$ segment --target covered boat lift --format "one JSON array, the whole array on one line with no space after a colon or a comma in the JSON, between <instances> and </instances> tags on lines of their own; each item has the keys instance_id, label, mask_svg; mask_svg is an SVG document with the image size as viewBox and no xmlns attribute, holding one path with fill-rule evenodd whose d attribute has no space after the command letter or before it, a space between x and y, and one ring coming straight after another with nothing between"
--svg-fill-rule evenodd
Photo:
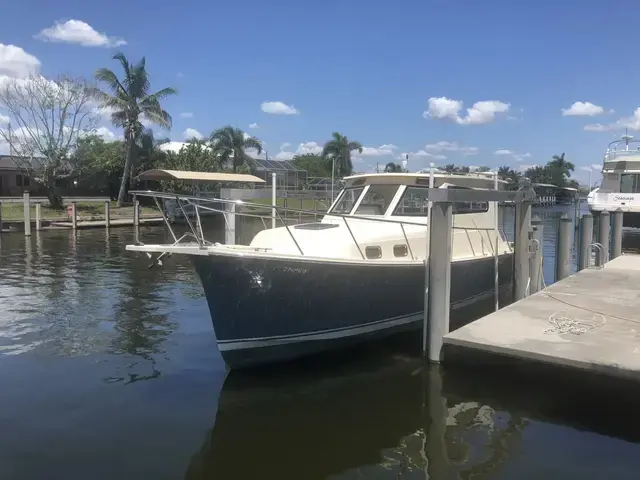
<instances>
[{"instance_id":1,"label":"covered boat lift","mask_svg":"<svg viewBox=\"0 0 640 480\"><path fill-rule=\"evenodd\" d=\"M224 172L204 172L180 170L158 169L152 169L141 173L134 178L140 181L176 181L193 184L193 193L197 196L204 196L200 190L200 185L210 183L243 183L247 184L262 183L266 183L264 179L248 174L243 174ZM187 212L178 212L175 200L164 199L164 209L170 219L174 220L181 213L187 214ZM134 193L134 204L136 195ZM188 210L195 210L193 207Z\"/></svg>"},{"instance_id":2,"label":"covered boat lift","mask_svg":"<svg viewBox=\"0 0 640 480\"><path fill-rule=\"evenodd\" d=\"M222 172L205 172L159 169L153 169L141 173L135 178L141 181L172 181L170 180L193 182L197 183L202 182L229 182L252 183L266 183L264 179L248 174L242 174Z\"/></svg>"}]
</instances>

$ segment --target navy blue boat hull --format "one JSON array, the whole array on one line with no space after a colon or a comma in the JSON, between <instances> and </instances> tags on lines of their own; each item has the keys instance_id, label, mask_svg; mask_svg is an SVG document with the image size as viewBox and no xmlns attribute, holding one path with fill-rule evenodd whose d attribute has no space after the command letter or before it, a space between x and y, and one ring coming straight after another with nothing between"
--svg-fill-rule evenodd
<instances>
[{"instance_id":1,"label":"navy blue boat hull","mask_svg":"<svg viewBox=\"0 0 640 480\"><path fill-rule=\"evenodd\" d=\"M202 282L220 351L227 366L232 369L288 360L405 331L420 329L422 324L425 270L422 264L405 265L355 264L283 259L211 255L192 257L197 272ZM480 302L492 304L494 296L494 258L452 262L451 283L452 328L457 328L455 310L472 310ZM512 255L502 255L499 268L501 291L509 292L512 280Z\"/></svg>"}]
</instances>

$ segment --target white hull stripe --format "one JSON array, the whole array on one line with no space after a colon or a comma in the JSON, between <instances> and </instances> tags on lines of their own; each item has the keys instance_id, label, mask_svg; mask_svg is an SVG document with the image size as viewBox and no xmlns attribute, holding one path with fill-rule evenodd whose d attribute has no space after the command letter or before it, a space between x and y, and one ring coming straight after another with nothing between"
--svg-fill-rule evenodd
<instances>
[{"instance_id":1,"label":"white hull stripe","mask_svg":"<svg viewBox=\"0 0 640 480\"><path fill-rule=\"evenodd\" d=\"M227 351L276 346L302 342L332 340L371 333L391 328L398 327L423 320L425 314L421 311L411 314L382 320L352 327L344 327L321 331L279 336L250 338L241 340L230 340L218 341L218 347L221 352ZM480 300L493 296L493 289L455 303L451 305L452 310L470 305ZM503 291L509 286L502 286Z\"/></svg>"}]
</instances>

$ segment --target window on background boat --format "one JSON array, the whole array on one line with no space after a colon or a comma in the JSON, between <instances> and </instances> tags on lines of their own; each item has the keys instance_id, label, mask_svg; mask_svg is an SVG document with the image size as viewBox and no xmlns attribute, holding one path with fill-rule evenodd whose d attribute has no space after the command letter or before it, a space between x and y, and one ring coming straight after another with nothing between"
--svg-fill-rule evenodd
<instances>
[{"instance_id":1,"label":"window on background boat","mask_svg":"<svg viewBox=\"0 0 640 480\"><path fill-rule=\"evenodd\" d=\"M398 185L379 185L375 184L370 186L355 212L355 215L384 215L388 208L398 189Z\"/></svg>"},{"instance_id":2,"label":"window on background boat","mask_svg":"<svg viewBox=\"0 0 640 480\"><path fill-rule=\"evenodd\" d=\"M343 191L339 199L335 205L330 211L329 213L346 214L350 213L365 187L359 187L357 188L348 188Z\"/></svg>"},{"instance_id":3,"label":"window on background boat","mask_svg":"<svg viewBox=\"0 0 640 480\"><path fill-rule=\"evenodd\" d=\"M640 193L640 180L638 174L622 174L620 181L620 193Z\"/></svg>"}]
</instances>

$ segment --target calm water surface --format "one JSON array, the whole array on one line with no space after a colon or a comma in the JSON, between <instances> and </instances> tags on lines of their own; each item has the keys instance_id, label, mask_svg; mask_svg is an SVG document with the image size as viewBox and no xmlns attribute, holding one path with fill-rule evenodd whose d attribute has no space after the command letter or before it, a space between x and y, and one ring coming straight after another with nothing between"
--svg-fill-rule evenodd
<instances>
[{"instance_id":1,"label":"calm water surface","mask_svg":"<svg viewBox=\"0 0 640 480\"><path fill-rule=\"evenodd\" d=\"M227 373L217 349L204 295L188 260L172 257L160 268L148 269L148 258L125 251L125 244L134 242L132 230L113 228L108 234L103 230L43 232L26 239L18 233L0 237L0 479L312 479L422 479L637 478L640 465L640 423L635 414L640 397L634 388L555 372L528 372L521 366L424 368L416 353L418 339L403 339L323 356L254 373ZM552 255L553 226L562 209L545 210L545 254ZM143 241L169 241L161 228L142 228ZM547 283L554 280L550 261L544 266ZM624 241L634 243L633 234Z\"/></svg>"}]
</instances>

